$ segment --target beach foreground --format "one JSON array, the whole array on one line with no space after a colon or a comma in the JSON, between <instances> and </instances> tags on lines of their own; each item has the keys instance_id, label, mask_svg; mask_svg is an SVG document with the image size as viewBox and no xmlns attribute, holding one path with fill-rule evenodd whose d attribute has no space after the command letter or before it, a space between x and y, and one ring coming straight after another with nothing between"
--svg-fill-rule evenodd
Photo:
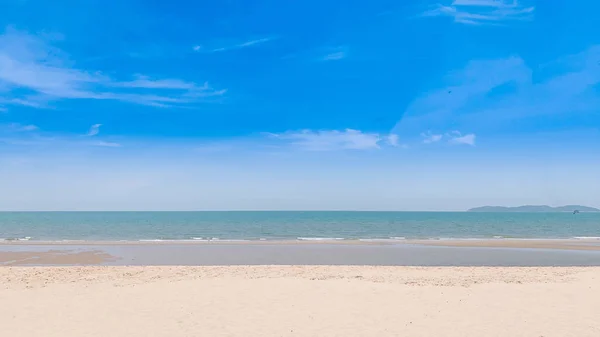
<instances>
[{"instance_id":1,"label":"beach foreground","mask_svg":"<svg viewBox=\"0 0 600 337\"><path fill-rule=\"evenodd\" d=\"M80 336L389 336L509 336L580 337L600 335L600 268L592 267L553 268L479 267L391 267L369 266L217 266L213 267L140 266L0 267L0 321L3 336Z\"/></svg>"}]
</instances>

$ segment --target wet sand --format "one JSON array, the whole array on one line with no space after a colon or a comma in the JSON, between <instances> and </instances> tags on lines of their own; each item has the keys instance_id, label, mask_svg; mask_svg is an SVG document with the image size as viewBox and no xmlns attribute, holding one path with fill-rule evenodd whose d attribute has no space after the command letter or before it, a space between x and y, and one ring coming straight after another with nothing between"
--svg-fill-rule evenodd
<instances>
[{"instance_id":1,"label":"wet sand","mask_svg":"<svg viewBox=\"0 0 600 337\"><path fill-rule=\"evenodd\" d=\"M494 336L595 337L600 335L600 268L501 268L341 266L240 266L218 267L4 267L0 268L0 323L3 335L19 337L140 336L170 337L191 336L426 336L467 337Z\"/></svg>"},{"instance_id":2,"label":"wet sand","mask_svg":"<svg viewBox=\"0 0 600 337\"><path fill-rule=\"evenodd\" d=\"M191 266L216 265L372 265L395 266L600 266L600 240L487 240L483 241L467 240L412 241L360 242L356 241L322 242L137 242L62 242L58 243L18 242L0 244L0 265L187 265Z\"/></svg>"},{"instance_id":3,"label":"wet sand","mask_svg":"<svg viewBox=\"0 0 600 337\"><path fill-rule=\"evenodd\" d=\"M46 251L12 251L0 252L0 265L10 266L13 265L96 265L116 260L116 257L110 255L104 252L97 250L85 250L81 251L61 250L54 249Z\"/></svg>"},{"instance_id":4,"label":"wet sand","mask_svg":"<svg viewBox=\"0 0 600 337\"><path fill-rule=\"evenodd\" d=\"M600 251L600 240L593 239L591 240L509 240L502 239L498 240L415 240L410 242L414 244L434 246L453 247L472 247L495 248L513 248L536 249L548 249L571 250L577 250Z\"/></svg>"}]
</instances>

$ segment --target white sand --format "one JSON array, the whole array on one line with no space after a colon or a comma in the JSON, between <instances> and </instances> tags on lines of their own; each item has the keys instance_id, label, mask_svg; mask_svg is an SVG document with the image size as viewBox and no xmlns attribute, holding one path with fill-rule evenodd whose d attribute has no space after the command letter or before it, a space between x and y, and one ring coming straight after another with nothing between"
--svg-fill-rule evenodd
<instances>
[{"instance_id":1,"label":"white sand","mask_svg":"<svg viewBox=\"0 0 600 337\"><path fill-rule=\"evenodd\" d=\"M486 336L569 337L600 336L600 268L453 268L361 267L299 267L37 267L0 267L0 336L37 336L54 337L109 336L113 337L150 336L378 336L410 336L481 337Z\"/></svg>"}]
</instances>

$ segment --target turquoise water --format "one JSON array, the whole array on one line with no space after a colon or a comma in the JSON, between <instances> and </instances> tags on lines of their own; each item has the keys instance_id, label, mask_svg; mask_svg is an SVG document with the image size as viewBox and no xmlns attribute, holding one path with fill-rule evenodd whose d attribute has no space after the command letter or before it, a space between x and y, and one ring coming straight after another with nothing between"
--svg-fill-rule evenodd
<instances>
[{"instance_id":1,"label":"turquoise water","mask_svg":"<svg viewBox=\"0 0 600 337\"><path fill-rule=\"evenodd\" d=\"M553 238L600 237L600 213L479 213L457 212L0 212L0 237L4 240L192 240L209 239L232 240L283 240L335 238L340 239L384 239L395 238L418 239L449 238Z\"/></svg>"}]
</instances>

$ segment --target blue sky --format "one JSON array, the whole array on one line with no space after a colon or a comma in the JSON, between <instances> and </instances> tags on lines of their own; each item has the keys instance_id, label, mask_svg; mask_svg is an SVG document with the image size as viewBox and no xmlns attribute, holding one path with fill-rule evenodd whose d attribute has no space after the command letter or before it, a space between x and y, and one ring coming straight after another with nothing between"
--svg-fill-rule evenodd
<instances>
[{"instance_id":1,"label":"blue sky","mask_svg":"<svg viewBox=\"0 0 600 337\"><path fill-rule=\"evenodd\" d=\"M594 23L600 4L590 1L489 0L365 1L342 5L337 1L282 2L278 1L72 1L2 0L0 4L0 209L328 209L459 210L484 204L586 204L600 207L600 180L596 172L600 159L600 26Z\"/></svg>"}]
</instances>

